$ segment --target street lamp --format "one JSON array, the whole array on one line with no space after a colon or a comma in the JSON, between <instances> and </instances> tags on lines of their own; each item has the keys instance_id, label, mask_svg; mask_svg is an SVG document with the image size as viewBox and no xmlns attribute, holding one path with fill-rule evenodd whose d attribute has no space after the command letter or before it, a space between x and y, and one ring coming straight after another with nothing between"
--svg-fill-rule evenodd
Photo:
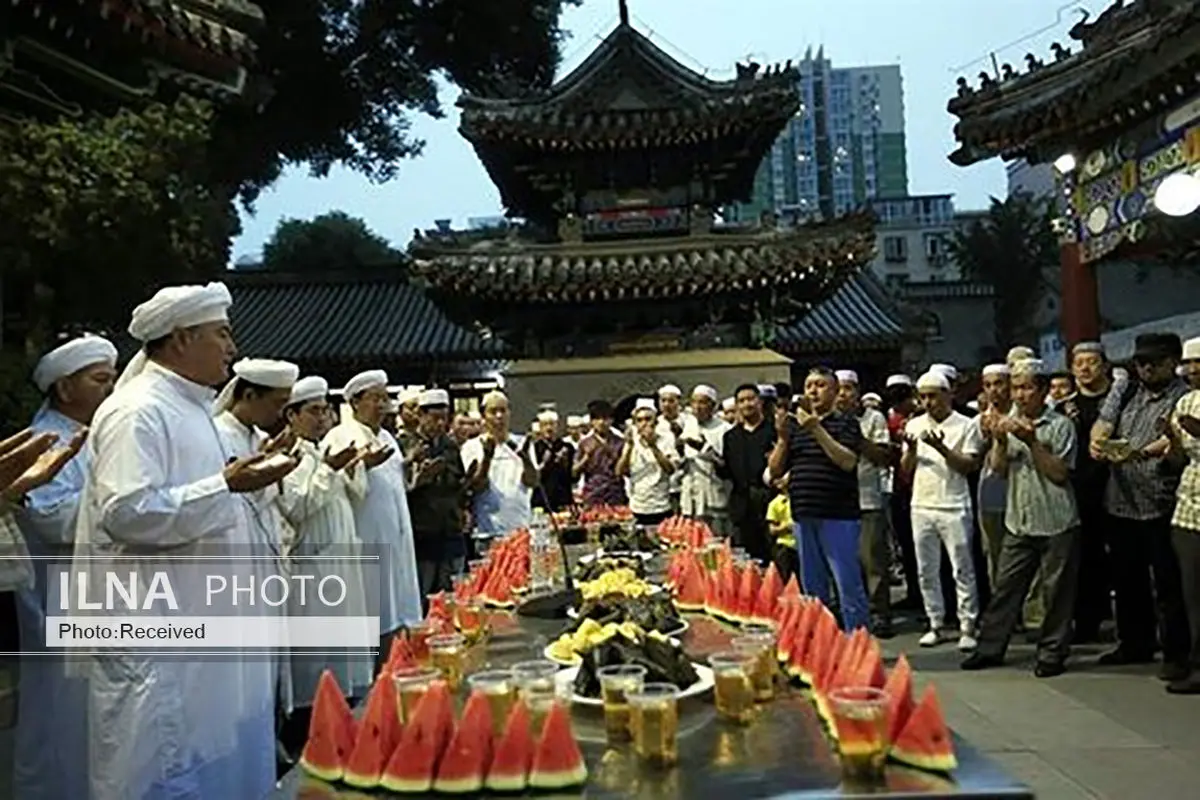
<instances>
[{"instance_id":1,"label":"street lamp","mask_svg":"<svg viewBox=\"0 0 1200 800\"><path fill-rule=\"evenodd\" d=\"M1200 206L1200 178L1185 171L1170 174L1160 182L1154 193L1154 204L1164 214L1174 217L1188 216Z\"/></svg>"}]
</instances>

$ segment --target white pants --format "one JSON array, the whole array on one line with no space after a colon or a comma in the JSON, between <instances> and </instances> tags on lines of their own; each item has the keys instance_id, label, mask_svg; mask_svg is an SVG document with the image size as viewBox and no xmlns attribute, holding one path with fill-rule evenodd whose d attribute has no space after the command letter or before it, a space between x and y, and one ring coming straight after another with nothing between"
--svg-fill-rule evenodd
<instances>
[{"instance_id":1,"label":"white pants","mask_svg":"<svg viewBox=\"0 0 1200 800\"><path fill-rule=\"evenodd\" d=\"M944 544L949 556L956 588L958 618L962 632L974 632L978 611L978 596L971 550L972 520L969 510L949 510L913 508L911 514L919 582L926 613L932 629L940 629L946 619L940 579L941 550Z\"/></svg>"}]
</instances>

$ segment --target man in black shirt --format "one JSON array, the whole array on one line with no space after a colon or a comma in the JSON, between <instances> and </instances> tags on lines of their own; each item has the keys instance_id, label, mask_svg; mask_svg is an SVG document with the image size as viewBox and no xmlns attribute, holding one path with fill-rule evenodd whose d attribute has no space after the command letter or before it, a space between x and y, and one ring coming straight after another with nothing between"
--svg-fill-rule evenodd
<instances>
[{"instance_id":1,"label":"man in black shirt","mask_svg":"<svg viewBox=\"0 0 1200 800\"><path fill-rule=\"evenodd\" d=\"M573 484L571 472L575 451L573 444L567 439L559 437L559 416L554 410L542 410L537 417L537 436L533 445L534 464L539 468L540 483L534 491L530 507L536 508L540 507L547 511L560 511L573 505Z\"/></svg>"},{"instance_id":2,"label":"man in black shirt","mask_svg":"<svg viewBox=\"0 0 1200 800\"><path fill-rule=\"evenodd\" d=\"M467 551L463 523L466 477L458 446L448 434L450 417L448 392L439 388L420 393L418 419L411 451L406 458L406 481L408 485L408 503L414 538L414 546L422 595L451 590L451 578L463 571Z\"/></svg>"},{"instance_id":3,"label":"man in black shirt","mask_svg":"<svg viewBox=\"0 0 1200 800\"><path fill-rule=\"evenodd\" d=\"M773 479L790 472L789 495L800 559L801 581L806 592L830 604L832 599L827 574L832 571L837 588L843 628L848 631L869 626L868 604L859 558L860 518L857 463L862 447L862 433L858 419L835 410L838 385L835 375L826 368L813 368L806 377L804 395L793 415L781 406L776 411L777 440L768 460L770 473Z\"/></svg>"},{"instance_id":4,"label":"man in black shirt","mask_svg":"<svg viewBox=\"0 0 1200 800\"><path fill-rule=\"evenodd\" d=\"M723 439L724 464L717 472L731 483L729 507L735 542L757 560L765 561L770 559L770 539L767 532L766 511L773 492L764 481L768 456L776 440L774 425L764 417L760 388L748 383L738 387L734 395L740 421L725 433Z\"/></svg>"}]
</instances>

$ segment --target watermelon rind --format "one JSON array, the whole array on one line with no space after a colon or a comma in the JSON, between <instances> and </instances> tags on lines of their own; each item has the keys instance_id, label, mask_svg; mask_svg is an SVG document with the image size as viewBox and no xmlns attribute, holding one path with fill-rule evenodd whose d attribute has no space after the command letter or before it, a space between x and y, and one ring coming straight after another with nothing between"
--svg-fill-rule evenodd
<instances>
[{"instance_id":1,"label":"watermelon rind","mask_svg":"<svg viewBox=\"0 0 1200 800\"><path fill-rule=\"evenodd\" d=\"M957 761L952 741L934 687L928 684L920 700L910 715L900 734L893 743L889 754L892 759L916 768L933 772L948 773L957 768ZM934 740L940 740L941 746Z\"/></svg>"},{"instance_id":2,"label":"watermelon rind","mask_svg":"<svg viewBox=\"0 0 1200 800\"><path fill-rule=\"evenodd\" d=\"M354 745L351 729L352 717L341 689L331 671L325 670L319 679L310 721L308 738L298 763L306 773L321 780L332 782L342 779L346 762Z\"/></svg>"},{"instance_id":3,"label":"watermelon rind","mask_svg":"<svg viewBox=\"0 0 1200 800\"><path fill-rule=\"evenodd\" d=\"M528 783L531 788L557 790L584 784L588 776L586 764L572 731L569 715L561 704L555 703L546 717L542 732L536 746Z\"/></svg>"}]
</instances>

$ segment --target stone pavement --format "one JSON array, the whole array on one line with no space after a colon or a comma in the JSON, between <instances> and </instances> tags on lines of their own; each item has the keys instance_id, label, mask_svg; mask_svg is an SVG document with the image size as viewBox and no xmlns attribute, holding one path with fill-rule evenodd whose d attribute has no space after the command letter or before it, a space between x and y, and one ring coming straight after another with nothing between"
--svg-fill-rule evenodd
<instances>
[{"instance_id":1,"label":"stone pavement","mask_svg":"<svg viewBox=\"0 0 1200 800\"><path fill-rule=\"evenodd\" d=\"M1108 646L1076 647L1066 675L1041 680L1032 676L1033 647L1014 642L1005 667L977 672L962 672L958 666L962 659L951 643L928 651L917 646L917 634L905 634L882 644L889 657L906 652L919 680L934 679L949 723L967 741L1001 763L1015 777L1031 787L1039 800L1187 800L1200 797L1200 697L1167 696L1153 668L1101 668L1094 661Z\"/></svg>"}]
</instances>

